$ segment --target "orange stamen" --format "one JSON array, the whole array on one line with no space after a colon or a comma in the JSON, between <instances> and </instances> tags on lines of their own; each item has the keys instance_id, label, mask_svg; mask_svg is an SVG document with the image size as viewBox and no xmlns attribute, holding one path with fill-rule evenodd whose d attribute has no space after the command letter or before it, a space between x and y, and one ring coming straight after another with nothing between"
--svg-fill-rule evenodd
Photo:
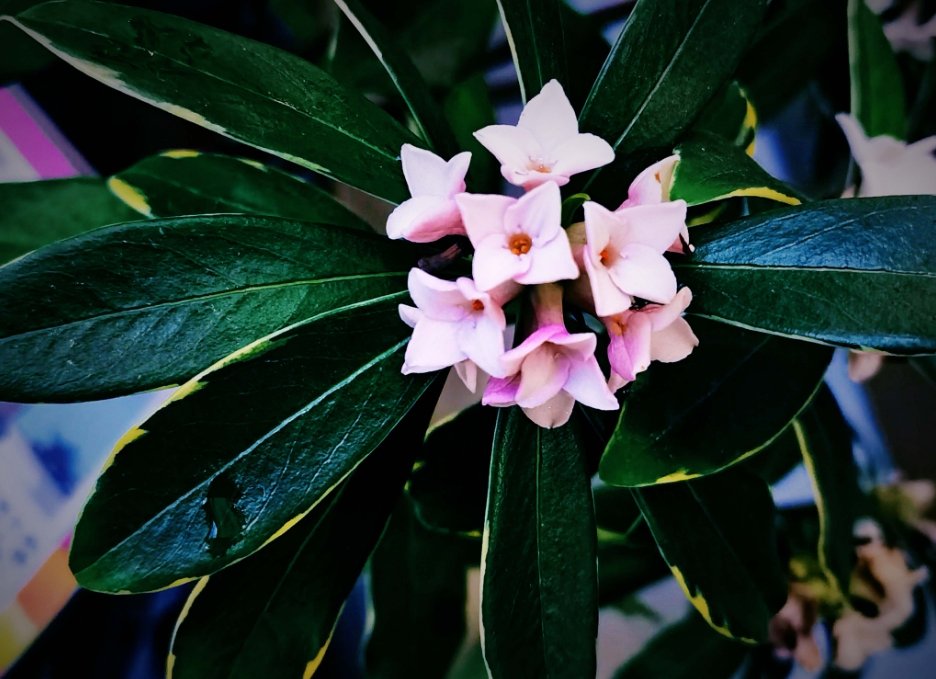
<instances>
[{"instance_id":1,"label":"orange stamen","mask_svg":"<svg viewBox=\"0 0 936 679\"><path fill-rule=\"evenodd\" d=\"M530 250L532 246L532 240L528 235L521 233L512 236L508 244L510 251L515 255L527 254Z\"/></svg>"},{"instance_id":2,"label":"orange stamen","mask_svg":"<svg viewBox=\"0 0 936 679\"><path fill-rule=\"evenodd\" d=\"M483 302L480 300L473 300L471 305L473 310L476 311L483 311L485 307L484 306Z\"/></svg>"},{"instance_id":3,"label":"orange stamen","mask_svg":"<svg viewBox=\"0 0 936 679\"><path fill-rule=\"evenodd\" d=\"M599 257L600 261L603 265L607 265L610 259L610 255L606 248L600 252Z\"/></svg>"}]
</instances>

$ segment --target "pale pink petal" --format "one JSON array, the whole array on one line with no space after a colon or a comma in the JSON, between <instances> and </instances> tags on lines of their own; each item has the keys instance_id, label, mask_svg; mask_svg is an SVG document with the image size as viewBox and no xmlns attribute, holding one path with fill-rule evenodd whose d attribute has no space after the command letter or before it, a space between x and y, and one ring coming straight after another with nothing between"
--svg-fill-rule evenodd
<instances>
[{"instance_id":1,"label":"pale pink petal","mask_svg":"<svg viewBox=\"0 0 936 679\"><path fill-rule=\"evenodd\" d=\"M563 351L574 359L580 361L586 360L594 354L597 344L597 338L594 333L588 332L571 334L566 331L555 335L551 338L550 342L558 346L562 347Z\"/></svg>"},{"instance_id":2,"label":"pale pink petal","mask_svg":"<svg viewBox=\"0 0 936 679\"><path fill-rule=\"evenodd\" d=\"M555 80L551 80L543 86L540 92L526 103L519 120L518 127L530 131L540 144L544 151L548 152L579 131L577 117L561 85Z\"/></svg>"},{"instance_id":3,"label":"pale pink petal","mask_svg":"<svg viewBox=\"0 0 936 679\"><path fill-rule=\"evenodd\" d=\"M528 192L507 209L504 215L504 232L510 235L523 233L533 239L534 247L551 241L564 232L561 226L561 197L559 187L551 181Z\"/></svg>"},{"instance_id":4,"label":"pale pink petal","mask_svg":"<svg viewBox=\"0 0 936 679\"><path fill-rule=\"evenodd\" d=\"M401 318L409 327L414 328L418 322L423 316L423 312L416 308L403 304L399 304L398 311Z\"/></svg>"},{"instance_id":5,"label":"pale pink petal","mask_svg":"<svg viewBox=\"0 0 936 679\"><path fill-rule=\"evenodd\" d=\"M395 208L388 217L386 227L388 236L392 239L405 239L412 242L421 243L433 242L447 235L462 235L466 234L458 206L453 200L437 196L421 196L405 201Z\"/></svg>"},{"instance_id":6,"label":"pale pink petal","mask_svg":"<svg viewBox=\"0 0 936 679\"><path fill-rule=\"evenodd\" d=\"M520 383L520 379L519 375L513 375L507 378L491 378L488 383L482 399L482 404L498 407L504 407L516 404L516 397Z\"/></svg>"},{"instance_id":7,"label":"pale pink petal","mask_svg":"<svg viewBox=\"0 0 936 679\"><path fill-rule=\"evenodd\" d=\"M503 167L508 167L518 169L528 169L532 157L538 157L542 152L540 145L533 134L528 130L518 127L506 125L493 125L482 128L474 133L475 138L496 157Z\"/></svg>"},{"instance_id":8,"label":"pale pink petal","mask_svg":"<svg viewBox=\"0 0 936 679\"><path fill-rule=\"evenodd\" d=\"M479 301L483 306L483 312L484 316L497 325L502 333L506 325L506 321L505 316L500 304L486 292L478 290L475 283L472 279L465 277L461 277L454 281L459 290L466 300L471 301ZM473 315L479 312L472 310ZM503 289L503 285L498 288Z\"/></svg>"},{"instance_id":9,"label":"pale pink petal","mask_svg":"<svg viewBox=\"0 0 936 679\"><path fill-rule=\"evenodd\" d=\"M477 248L480 242L492 235L503 233L504 216L508 208L515 203L516 199L501 195L467 194L458 194L454 199L460 211L465 230L473 246Z\"/></svg>"},{"instance_id":10,"label":"pale pink petal","mask_svg":"<svg viewBox=\"0 0 936 679\"><path fill-rule=\"evenodd\" d=\"M542 405L536 407L523 409L524 414L532 421L540 427L549 429L558 427L567 423L570 418L574 408L575 400L571 395L564 391L560 391L557 395Z\"/></svg>"},{"instance_id":11,"label":"pale pink petal","mask_svg":"<svg viewBox=\"0 0 936 679\"><path fill-rule=\"evenodd\" d=\"M608 357L612 370L612 374L616 374L626 382L633 381L636 377L637 371L629 353L623 336L616 334L610 334L610 340L608 348ZM611 391L617 391L613 387Z\"/></svg>"},{"instance_id":12,"label":"pale pink petal","mask_svg":"<svg viewBox=\"0 0 936 679\"><path fill-rule=\"evenodd\" d=\"M472 263L473 278L478 288L485 291L490 290L512 279L517 280L530 269L532 257L530 253L522 255L514 255L507 247L506 237L502 235L492 235L477 244Z\"/></svg>"},{"instance_id":13,"label":"pale pink petal","mask_svg":"<svg viewBox=\"0 0 936 679\"><path fill-rule=\"evenodd\" d=\"M848 375L851 380L855 382L864 382L875 376L879 371L883 364L884 355L879 353L856 351L850 351L848 355Z\"/></svg>"},{"instance_id":14,"label":"pale pink petal","mask_svg":"<svg viewBox=\"0 0 936 679\"><path fill-rule=\"evenodd\" d=\"M870 146L871 141L866 135L859 121L852 115L843 113L839 113L835 117L846 136L850 148L853 156L856 162L861 165L871 159Z\"/></svg>"},{"instance_id":15,"label":"pale pink petal","mask_svg":"<svg viewBox=\"0 0 936 679\"><path fill-rule=\"evenodd\" d=\"M612 370L608 382L608 386L612 393L615 393L633 380L626 379Z\"/></svg>"},{"instance_id":16,"label":"pale pink petal","mask_svg":"<svg viewBox=\"0 0 936 679\"><path fill-rule=\"evenodd\" d=\"M647 369L652 359L651 350L653 337L651 321L646 314L634 313L628 317L622 338L624 347L630 359L634 376ZM623 375L623 371L619 371Z\"/></svg>"},{"instance_id":17,"label":"pale pink petal","mask_svg":"<svg viewBox=\"0 0 936 679\"><path fill-rule=\"evenodd\" d=\"M475 319L467 319L459 324L457 339L460 350L470 359L486 372L495 377L507 377L500 360L505 352L503 326L485 316Z\"/></svg>"},{"instance_id":18,"label":"pale pink petal","mask_svg":"<svg viewBox=\"0 0 936 679\"><path fill-rule=\"evenodd\" d=\"M436 321L424 317L416 326L407 347L402 374L431 372L452 366L468 357L458 347L457 338L458 324L441 321Z\"/></svg>"},{"instance_id":19,"label":"pale pink petal","mask_svg":"<svg viewBox=\"0 0 936 679\"><path fill-rule=\"evenodd\" d=\"M557 394L565 385L570 373L571 365L570 359L560 352L557 352L547 344L530 353L523 362L520 373L520 384L517 394L517 402L520 406L529 408L541 405Z\"/></svg>"},{"instance_id":20,"label":"pale pink petal","mask_svg":"<svg viewBox=\"0 0 936 679\"><path fill-rule=\"evenodd\" d=\"M661 306L655 305L648 305L642 309L639 313L648 315L652 323L652 327L654 331L659 331L667 327L680 317L692 301L692 295L691 291L687 286L678 291L676 295L670 303Z\"/></svg>"},{"instance_id":21,"label":"pale pink petal","mask_svg":"<svg viewBox=\"0 0 936 679\"><path fill-rule=\"evenodd\" d=\"M650 359L668 363L675 362L685 359L700 342L694 334L688 322L683 318L677 318L674 322L661 330L654 332L651 339L651 350Z\"/></svg>"},{"instance_id":22,"label":"pale pink petal","mask_svg":"<svg viewBox=\"0 0 936 679\"><path fill-rule=\"evenodd\" d=\"M546 183L554 183L558 186L563 186L569 183L569 178L567 175L554 172L523 168L518 169L511 166L502 166L501 171L502 176L510 183L524 188L525 190L530 191Z\"/></svg>"},{"instance_id":23,"label":"pale pink petal","mask_svg":"<svg viewBox=\"0 0 936 679\"><path fill-rule=\"evenodd\" d=\"M457 322L466 317L468 313L466 300L456 283L437 278L418 268L412 268L408 277L408 289L411 297L418 307L430 319L441 321Z\"/></svg>"},{"instance_id":24,"label":"pale pink petal","mask_svg":"<svg viewBox=\"0 0 936 679\"><path fill-rule=\"evenodd\" d=\"M452 157L447 163L443 179L444 195L449 198L452 198L456 195L465 191L466 187L465 178L469 169L471 158L471 152L462 152Z\"/></svg>"},{"instance_id":25,"label":"pale pink petal","mask_svg":"<svg viewBox=\"0 0 936 679\"><path fill-rule=\"evenodd\" d=\"M472 393L476 393L478 380L478 366L472 360L466 360L455 364L454 369L456 373L466 388ZM439 397L441 401L445 393Z\"/></svg>"},{"instance_id":26,"label":"pale pink petal","mask_svg":"<svg viewBox=\"0 0 936 679\"><path fill-rule=\"evenodd\" d=\"M513 278L518 282L525 285L543 284L561 280L573 280L579 277L580 271L574 260L568 240L561 231L558 237L551 242L539 247L534 246L528 255L532 261L527 272Z\"/></svg>"},{"instance_id":27,"label":"pale pink petal","mask_svg":"<svg viewBox=\"0 0 936 679\"><path fill-rule=\"evenodd\" d=\"M607 165L614 160L615 154L611 146L603 139L591 134L576 134L559 145L552 151L556 162L552 167L552 172L560 175L569 176Z\"/></svg>"},{"instance_id":28,"label":"pale pink petal","mask_svg":"<svg viewBox=\"0 0 936 679\"><path fill-rule=\"evenodd\" d=\"M669 263L663 256L647 246L638 244L629 244L622 249L617 260L609 269L610 276L619 289L633 296L663 304L670 302L677 293L677 281Z\"/></svg>"},{"instance_id":29,"label":"pale pink petal","mask_svg":"<svg viewBox=\"0 0 936 679\"><path fill-rule=\"evenodd\" d=\"M404 176L412 197L431 196L446 196L448 170L446 161L434 153L405 143L401 149L401 158Z\"/></svg>"},{"instance_id":30,"label":"pale pink petal","mask_svg":"<svg viewBox=\"0 0 936 679\"><path fill-rule=\"evenodd\" d=\"M673 155L648 167L638 175L629 188L628 193L628 198L619 209L632 206L658 204L669 200L669 193L675 168L679 161L678 155Z\"/></svg>"},{"instance_id":31,"label":"pale pink petal","mask_svg":"<svg viewBox=\"0 0 936 679\"><path fill-rule=\"evenodd\" d=\"M583 206L585 220L586 248L596 261L600 258L600 254L608 245L611 241L611 233L624 227L617 215L599 204L592 201L586 201Z\"/></svg>"},{"instance_id":32,"label":"pale pink petal","mask_svg":"<svg viewBox=\"0 0 936 679\"><path fill-rule=\"evenodd\" d=\"M596 265L586 255L585 266L589 281L596 314L600 317L611 316L623 312L631 306L632 300L630 296L622 291L612 279L609 270L600 264Z\"/></svg>"},{"instance_id":33,"label":"pale pink petal","mask_svg":"<svg viewBox=\"0 0 936 679\"><path fill-rule=\"evenodd\" d=\"M565 385L564 390L586 406L602 410L618 410L620 406L608 386L595 357L592 355L588 360L574 362Z\"/></svg>"},{"instance_id":34,"label":"pale pink petal","mask_svg":"<svg viewBox=\"0 0 936 679\"><path fill-rule=\"evenodd\" d=\"M642 244L662 254L678 239L680 234L686 227L687 204L682 200L652 205L644 205L626 208L614 213L625 227L613 231L610 242L620 251L624 246L634 243Z\"/></svg>"},{"instance_id":35,"label":"pale pink petal","mask_svg":"<svg viewBox=\"0 0 936 679\"><path fill-rule=\"evenodd\" d=\"M563 325L548 325L540 327L526 338L521 344L506 352L501 359L503 367L508 375L518 373L523 362L526 357L545 343L559 337L568 335L567 331Z\"/></svg>"}]
</instances>

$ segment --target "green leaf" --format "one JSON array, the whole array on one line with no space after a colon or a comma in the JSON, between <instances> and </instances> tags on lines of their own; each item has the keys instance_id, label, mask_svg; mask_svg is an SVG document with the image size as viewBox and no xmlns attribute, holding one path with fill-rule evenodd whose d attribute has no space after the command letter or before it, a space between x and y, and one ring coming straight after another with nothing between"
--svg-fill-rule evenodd
<instances>
[{"instance_id":1,"label":"green leaf","mask_svg":"<svg viewBox=\"0 0 936 679\"><path fill-rule=\"evenodd\" d=\"M639 0L594 85L580 117L581 132L593 133L607 140L615 150L617 158L611 165L594 171L581 189L597 200L620 201L623 188L647 165L667 155L680 136L694 121L736 68L742 53L758 28L767 5L767 0Z\"/></svg>"},{"instance_id":2,"label":"green leaf","mask_svg":"<svg viewBox=\"0 0 936 679\"><path fill-rule=\"evenodd\" d=\"M765 213L751 218L693 231L694 256L672 264L679 280L691 288L695 296L688 312L771 333L854 348L866 347L897 354L936 354L936 196L908 196L883 198L834 200Z\"/></svg>"},{"instance_id":3,"label":"green leaf","mask_svg":"<svg viewBox=\"0 0 936 679\"><path fill-rule=\"evenodd\" d=\"M846 50L845 0L788 0L782 5L771 3L780 10L762 27L750 48L745 52L735 75L752 99L759 115L764 120L770 120L783 110L792 98L803 90L822 66L827 70L833 67L826 61L830 54L836 55ZM841 71L834 72L844 80L846 76L844 58Z\"/></svg>"},{"instance_id":4,"label":"green leaf","mask_svg":"<svg viewBox=\"0 0 936 679\"><path fill-rule=\"evenodd\" d=\"M867 6L864 0L848 0L848 34L851 87L851 112L859 121L868 137L887 135L902 141L906 136L906 108L902 75L890 43L877 16Z\"/></svg>"},{"instance_id":5,"label":"green leaf","mask_svg":"<svg viewBox=\"0 0 936 679\"><path fill-rule=\"evenodd\" d=\"M627 536L626 540L599 539L598 548L599 590L599 606L614 605L641 589L670 575L670 570L658 551L646 522L641 520Z\"/></svg>"},{"instance_id":6,"label":"green leaf","mask_svg":"<svg viewBox=\"0 0 936 679\"><path fill-rule=\"evenodd\" d=\"M55 57L46 50L12 26L0 20L0 86L9 81L14 81L31 72L45 67L55 62ZM0 17L14 15L33 5L40 4L46 0L0 0Z\"/></svg>"},{"instance_id":7,"label":"green leaf","mask_svg":"<svg viewBox=\"0 0 936 679\"><path fill-rule=\"evenodd\" d=\"M357 0L334 0L338 6L363 37L383 65L406 104L423 136L438 154L447 159L457 153L455 138L440 109L419 72L410 59L380 22Z\"/></svg>"},{"instance_id":8,"label":"green leaf","mask_svg":"<svg viewBox=\"0 0 936 679\"><path fill-rule=\"evenodd\" d=\"M277 676L310 677L323 658L339 614L386 525L413 462L415 450L429 419L435 400L427 393L379 447L292 529L263 550L221 572L201 580L189 598L174 634L167 675L169 679L245 679L271 673Z\"/></svg>"},{"instance_id":9,"label":"green leaf","mask_svg":"<svg viewBox=\"0 0 936 679\"><path fill-rule=\"evenodd\" d=\"M692 128L693 132L715 134L745 150L748 155L753 155L756 131L758 122L757 113L746 92L735 80L724 86L721 90L703 111Z\"/></svg>"},{"instance_id":10,"label":"green leaf","mask_svg":"<svg viewBox=\"0 0 936 679\"><path fill-rule=\"evenodd\" d=\"M110 194L103 180L89 177L74 178L18 183L0 183L0 258L1 265L29 252L63 239L71 237L101 226L139 219L139 215L128 208Z\"/></svg>"},{"instance_id":11,"label":"green leaf","mask_svg":"<svg viewBox=\"0 0 936 679\"><path fill-rule=\"evenodd\" d=\"M776 484L796 467L803 463L803 458L794 428L790 426L783 430L781 434L762 451L741 463L744 468L761 478L770 485Z\"/></svg>"},{"instance_id":12,"label":"green leaf","mask_svg":"<svg viewBox=\"0 0 936 679\"><path fill-rule=\"evenodd\" d=\"M390 201L399 202L409 197L398 158L403 143L421 144L417 138L366 99L342 88L332 77L300 58L257 42L187 20L147 10L95 2L67 0L39 5L19 15L13 22L66 61L102 83L211 130L269 152Z\"/></svg>"},{"instance_id":13,"label":"green leaf","mask_svg":"<svg viewBox=\"0 0 936 679\"><path fill-rule=\"evenodd\" d=\"M112 191L129 205L146 216L165 217L219 213L240 213L257 214L371 230L367 223L335 200L331 195L312 184L287 173L250 160L215 154L204 154L192 151L171 151L144 160L112 177L108 183Z\"/></svg>"},{"instance_id":14,"label":"green leaf","mask_svg":"<svg viewBox=\"0 0 936 679\"><path fill-rule=\"evenodd\" d=\"M858 475L852 452L852 434L828 386L819 391L811 406L793 421L792 428L811 479L819 515L820 530L818 562L829 584L843 601L847 598L855 557L853 538L853 527L858 515L859 502L862 496L858 481Z\"/></svg>"},{"instance_id":15,"label":"green leaf","mask_svg":"<svg viewBox=\"0 0 936 679\"><path fill-rule=\"evenodd\" d=\"M438 679L445 677L464 639L466 630L467 570L469 564L477 566L479 551L479 543L431 532L416 520L411 503L404 499L398 505L371 561L370 582L374 612L374 627L366 647L366 666L368 679Z\"/></svg>"},{"instance_id":16,"label":"green leaf","mask_svg":"<svg viewBox=\"0 0 936 679\"><path fill-rule=\"evenodd\" d=\"M474 137L473 132L482 128L496 123L496 115L483 74L478 73L454 87L446 98L444 104L445 115L452 127L460 148L473 153L468 173L468 185L473 191L475 187L485 192L494 193L499 191L501 179L499 165L494 157Z\"/></svg>"},{"instance_id":17,"label":"green leaf","mask_svg":"<svg viewBox=\"0 0 936 679\"><path fill-rule=\"evenodd\" d=\"M560 0L497 0L520 85L521 98L524 103L537 94L550 80L555 79L567 90L569 82L565 40L563 33L561 4Z\"/></svg>"},{"instance_id":18,"label":"green leaf","mask_svg":"<svg viewBox=\"0 0 936 679\"><path fill-rule=\"evenodd\" d=\"M787 586L784 567L778 555L775 527L775 510L767 484L743 469L735 468L704 479L637 489L633 492L663 555L685 594L710 625L723 635L749 643L767 642L767 627L771 618L787 601Z\"/></svg>"},{"instance_id":19,"label":"green leaf","mask_svg":"<svg viewBox=\"0 0 936 679\"><path fill-rule=\"evenodd\" d=\"M693 610L686 618L664 629L650 640L643 649L616 672L613 679L728 679L735 674L749 652L744 647L730 641L711 630L703 618Z\"/></svg>"},{"instance_id":20,"label":"green leaf","mask_svg":"<svg viewBox=\"0 0 936 679\"><path fill-rule=\"evenodd\" d=\"M405 290L406 275L415 258L411 248L370 233L333 226L242 215L211 215L133 223L105 228L42 249L0 269L0 364L17 367L0 372L0 400L65 402L101 398L180 384L249 342L327 310Z\"/></svg>"},{"instance_id":21,"label":"green leaf","mask_svg":"<svg viewBox=\"0 0 936 679\"><path fill-rule=\"evenodd\" d=\"M610 50L609 44L602 33L603 24L601 20L592 14L585 14L578 11L569 4L568 0L560 0L560 11L566 55L570 77L566 93L575 110L581 110L587 98L591 87L601 70Z\"/></svg>"},{"instance_id":22,"label":"green leaf","mask_svg":"<svg viewBox=\"0 0 936 679\"><path fill-rule=\"evenodd\" d=\"M676 148L680 161L676 166L670 192L670 200L684 199L690 206L741 196L758 197L790 205L798 205L805 200L798 192L770 175L740 147L720 136L710 133L697 133Z\"/></svg>"},{"instance_id":23,"label":"green leaf","mask_svg":"<svg viewBox=\"0 0 936 679\"><path fill-rule=\"evenodd\" d=\"M415 470L407 487L414 504L414 514L422 524L436 532L455 533L471 537L481 537L483 529L488 485L488 477L497 413L495 408L477 405L463 412L455 419L434 429L426 439L421 452L423 463Z\"/></svg>"},{"instance_id":24,"label":"green leaf","mask_svg":"<svg viewBox=\"0 0 936 679\"><path fill-rule=\"evenodd\" d=\"M558 429L544 430L529 421L518 407L500 412L492 457L488 506L483 540L481 597L482 637L485 658L491 679L532 679L549 676L573 679L594 677L596 671L597 601L596 534L589 478L576 418Z\"/></svg>"},{"instance_id":25,"label":"green leaf","mask_svg":"<svg viewBox=\"0 0 936 679\"><path fill-rule=\"evenodd\" d=\"M150 591L208 575L251 554L295 524L360 463L389 433L426 389L430 376L402 376L400 369L410 330L399 318L397 308L403 293L332 310L246 346L181 387L153 416L122 438L83 511L72 541L70 566L81 586L98 591Z\"/></svg>"},{"instance_id":26,"label":"green leaf","mask_svg":"<svg viewBox=\"0 0 936 679\"><path fill-rule=\"evenodd\" d=\"M567 227L573 223L584 203L590 200L589 196L583 193L579 193L568 197L562 202L561 213L561 223L563 227Z\"/></svg>"},{"instance_id":27,"label":"green leaf","mask_svg":"<svg viewBox=\"0 0 936 679\"><path fill-rule=\"evenodd\" d=\"M691 325L700 342L689 357L676 363L655 363L638 377L626 399L618 423L601 460L599 475L608 484L622 486L641 486L673 482L717 472L760 451L773 441L802 409L818 388L832 355L832 349L732 327L692 317Z\"/></svg>"}]
</instances>

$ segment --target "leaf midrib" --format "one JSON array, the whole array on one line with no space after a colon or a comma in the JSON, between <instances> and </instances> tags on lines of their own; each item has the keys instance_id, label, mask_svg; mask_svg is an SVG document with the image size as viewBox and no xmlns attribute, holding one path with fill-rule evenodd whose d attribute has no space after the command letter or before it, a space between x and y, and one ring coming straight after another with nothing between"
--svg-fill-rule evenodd
<instances>
[{"instance_id":1,"label":"leaf midrib","mask_svg":"<svg viewBox=\"0 0 936 679\"><path fill-rule=\"evenodd\" d=\"M386 150L376 146L361 137L356 136L337 126L285 102L262 94L242 84L232 82L213 73L196 69L190 65L178 60L159 51L151 51L132 43L125 41L120 41L113 37L105 34L99 33L87 28L59 21L47 19L32 19L38 23L45 23L87 33L96 36L139 52L145 52L151 56L156 55L170 62L178 65L185 70L211 78L259 98L287 108L312 121L330 129L339 134L354 140L392 161L396 162L397 156ZM64 49L56 44L56 48L70 55L75 55L72 51ZM392 125L381 125L381 129L392 128ZM129 89L131 85L118 78ZM50 43L54 43L50 38L46 38ZM368 115L368 125L372 120ZM269 47L260 43L264 49ZM328 76L323 71L321 75Z\"/></svg>"},{"instance_id":2,"label":"leaf midrib","mask_svg":"<svg viewBox=\"0 0 936 679\"><path fill-rule=\"evenodd\" d=\"M407 276L408 272L401 271L370 274L359 274L317 279L303 279L295 281L248 286L147 305L142 305L68 321L63 323L16 333L0 337L0 346L8 340L21 339L37 334L60 330L77 324L102 321L123 316L198 303L231 296L259 293L264 291L332 283L353 280L361 280Z\"/></svg>"},{"instance_id":3,"label":"leaf midrib","mask_svg":"<svg viewBox=\"0 0 936 679\"><path fill-rule=\"evenodd\" d=\"M179 497L155 514L115 545L101 554L79 572L85 572L119 549L127 542L137 537L150 525L161 517L177 507L195 493L232 467L238 462L254 452L265 442L304 415L317 405L342 388L348 385L376 365L399 351L410 339L406 338L379 354L336 384L324 390L310 402L269 430L261 437ZM344 309L330 311L313 318L309 322L344 310Z\"/></svg>"}]
</instances>

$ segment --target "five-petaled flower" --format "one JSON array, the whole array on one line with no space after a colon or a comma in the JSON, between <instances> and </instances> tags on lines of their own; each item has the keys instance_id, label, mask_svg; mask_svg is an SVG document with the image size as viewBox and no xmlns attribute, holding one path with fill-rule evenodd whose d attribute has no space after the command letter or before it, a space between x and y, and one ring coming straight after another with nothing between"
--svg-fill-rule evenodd
<instances>
[{"instance_id":1,"label":"five-petaled flower","mask_svg":"<svg viewBox=\"0 0 936 679\"><path fill-rule=\"evenodd\" d=\"M504 332L506 324L502 305L517 288L505 288L489 293L478 290L472 280L464 277L452 282L439 279L419 269L411 269L408 281L410 295L418 308L400 304L399 311L402 319L415 330L407 348L403 369L403 374L429 372L456 365L469 360L491 375L505 375L500 359L504 352ZM461 366L459 372L470 388L474 388L472 376L477 374L472 367Z\"/></svg>"},{"instance_id":2,"label":"five-petaled flower","mask_svg":"<svg viewBox=\"0 0 936 679\"><path fill-rule=\"evenodd\" d=\"M554 79L544 86L539 94L528 101L522 112L517 126L491 125L475 132L475 136L501 163L501 173L507 181L529 190L547 182L554 182L559 186L565 185L572 175L606 165L614 160L614 151L606 141L594 135L579 133L577 117L560 84Z\"/></svg>"},{"instance_id":3,"label":"five-petaled flower","mask_svg":"<svg viewBox=\"0 0 936 679\"><path fill-rule=\"evenodd\" d=\"M465 180L471 157L470 152L461 153L446 161L429 151L406 144L400 149L404 175L412 197L395 208L387 219L387 235L392 239L405 239L413 242L424 243L433 242L447 235L461 235L465 233L460 213L453 199L456 195L466 190Z\"/></svg>"},{"instance_id":4,"label":"five-petaled flower","mask_svg":"<svg viewBox=\"0 0 936 679\"><path fill-rule=\"evenodd\" d=\"M496 195L461 194L455 198L462 215L468 236L475 250L472 266L473 277L479 289L489 290L509 280L525 285L538 284L577 278L580 272L573 258L568 238L561 226L561 199L558 186L552 181L529 192L519 199Z\"/></svg>"}]
</instances>

